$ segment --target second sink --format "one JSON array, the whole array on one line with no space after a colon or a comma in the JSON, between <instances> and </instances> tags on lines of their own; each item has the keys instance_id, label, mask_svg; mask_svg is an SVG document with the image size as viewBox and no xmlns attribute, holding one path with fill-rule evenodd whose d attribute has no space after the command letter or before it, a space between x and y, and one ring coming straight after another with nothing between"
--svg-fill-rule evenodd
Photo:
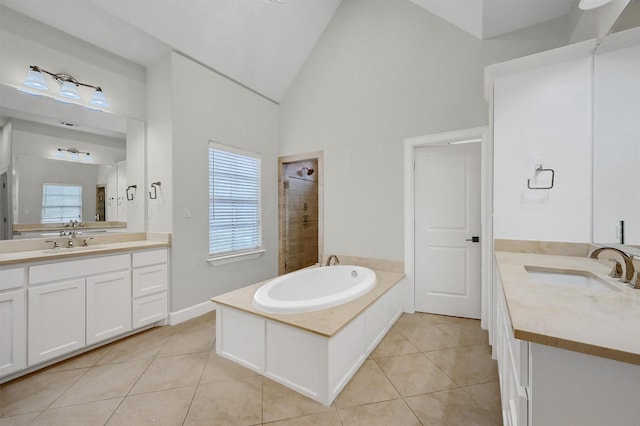
<instances>
[{"instance_id":1,"label":"second sink","mask_svg":"<svg viewBox=\"0 0 640 426\"><path fill-rule=\"evenodd\" d=\"M531 266L525 266L530 278L534 283L556 285L561 286L578 288L586 290L599 291L621 291L619 288L592 273L587 271L567 270L535 267Z\"/></svg>"}]
</instances>

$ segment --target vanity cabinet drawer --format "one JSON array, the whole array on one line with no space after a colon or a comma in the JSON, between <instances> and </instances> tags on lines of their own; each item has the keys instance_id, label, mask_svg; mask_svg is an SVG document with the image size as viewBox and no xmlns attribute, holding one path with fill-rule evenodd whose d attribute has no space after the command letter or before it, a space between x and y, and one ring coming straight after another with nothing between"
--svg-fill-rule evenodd
<instances>
[{"instance_id":1,"label":"vanity cabinet drawer","mask_svg":"<svg viewBox=\"0 0 640 426\"><path fill-rule=\"evenodd\" d=\"M0 291L7 290L20 287L24 285L25 281L25 268L14 268L8 269L0 270Z\"/></svg>"},{"instance_id":2,"label":"vanity cabinet drawer","mask_svg":"<svg viewBox=\"0 0 640 426\"><path fill-rule=\"evenodd\" d=\"M137 252L133 254L133 266L134 268L156 264L167 263L168 259L167 253L167 249L162 249L158 250L153 250L149 251Z\"/></svg>"},{"instance_id":3,"label":"vanity cabinet drawer","mask_svg":"<svg viewBox=\"0 0 640 426\"><path fill-rule=\"evenodd\" d=\"M167 264L161 264L159 265L133 269L133 291L132 296L135 298L152 294L164 291L168 289Z\"/></svg>"},{"instance_id":4,"label":"vanity cabinet drawer","mask_svg":"<svg viewBox=\"0 0 640 426\"><path fill-rule=\"evenodd\" d=\"M165 292L160 293L134 299L132 303L133 315L133 327L134 329L166 319L168 310L167 301L167 293Z\"/></svg>"},{"instance_id":5,"label":"vanity cabinet drawer","mask_svg":"<svg viewBox=\"0 0 640 426\"><path fill-rule=\"evenodd\" d=\"M73 278L112 272L129 269L131 266L131 254L121 254L123 255L107 256L78 260L69 261L32 266L29 269L29 284L37 284Z\"/></svg>"}]
</instances>

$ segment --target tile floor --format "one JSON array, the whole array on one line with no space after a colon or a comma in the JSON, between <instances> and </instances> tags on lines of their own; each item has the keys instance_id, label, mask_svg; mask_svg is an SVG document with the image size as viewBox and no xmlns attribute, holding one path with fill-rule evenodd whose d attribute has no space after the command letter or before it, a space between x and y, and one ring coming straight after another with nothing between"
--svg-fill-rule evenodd
<instances>
[{"instance_id":1,"label":"tile floor","mask_svg":"<svg viewBox=\"0 0 640 426\"><path fill-rule=\"evenodd\" d=\"M417 313L402 316L330 407L326 407L214 354L215 312L175 326L156 328L92 351L16 380L0 385L0 426L27 425L278 425L498 425L502 424L496 362L491 359L487 333L480 329L479 321Z\"/></svg>"}]
</instances>

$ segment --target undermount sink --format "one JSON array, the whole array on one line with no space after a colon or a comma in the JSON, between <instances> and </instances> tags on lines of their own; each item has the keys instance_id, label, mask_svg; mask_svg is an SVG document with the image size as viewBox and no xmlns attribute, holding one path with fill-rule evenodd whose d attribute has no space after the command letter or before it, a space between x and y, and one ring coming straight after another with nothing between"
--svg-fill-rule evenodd
<instances>
[{"instance_id":1,"label":"undermount sink","mask_svg":"<svg viewBox=\"0 0 640 426\"><path fill-rule=\"evenodd\" d=\"M532 282L538 284L544 284L578 288L588 290L602 292L615 292L621 290L614 285L588 271L568 270L535 267L531 266L525 266L526 269Z\"/></svg>"},{"instance_id":2,"label":"undermount sink","mask_svg":"<svg viewBox=\"0 0 640 426\"><path fill-rule=\"evenodd\" d=\"M65 247L54 248L45 250L42 250L43 253L48 254L68 253L85 251L89 250L100 249L104 247L100 245L89 245L87 246Z\"/></svg>"}]
</instances>

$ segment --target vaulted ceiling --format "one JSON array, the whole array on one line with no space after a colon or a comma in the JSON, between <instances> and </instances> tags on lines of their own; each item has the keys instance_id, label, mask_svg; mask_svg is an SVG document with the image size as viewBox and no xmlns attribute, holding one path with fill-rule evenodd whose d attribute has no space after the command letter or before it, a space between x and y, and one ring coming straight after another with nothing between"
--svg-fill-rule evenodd
<instances>
[{"instance_id":1,"label":"vaulted ceiling","mask_svg":"<svg viewBox=\"0 0 640 426\"><path fill-rule=\"evenodd\" d=\"M339 6L342 0L0 0L0 4L142 65L150 66L171 50L178 51L255 91L277 102L281 100ZM577 7L578 0L409 0L419 6L481 39L489 38L568 14ZM343 0L348 1L400 1L396 0Z\"/></svg>"}]
</instances>

